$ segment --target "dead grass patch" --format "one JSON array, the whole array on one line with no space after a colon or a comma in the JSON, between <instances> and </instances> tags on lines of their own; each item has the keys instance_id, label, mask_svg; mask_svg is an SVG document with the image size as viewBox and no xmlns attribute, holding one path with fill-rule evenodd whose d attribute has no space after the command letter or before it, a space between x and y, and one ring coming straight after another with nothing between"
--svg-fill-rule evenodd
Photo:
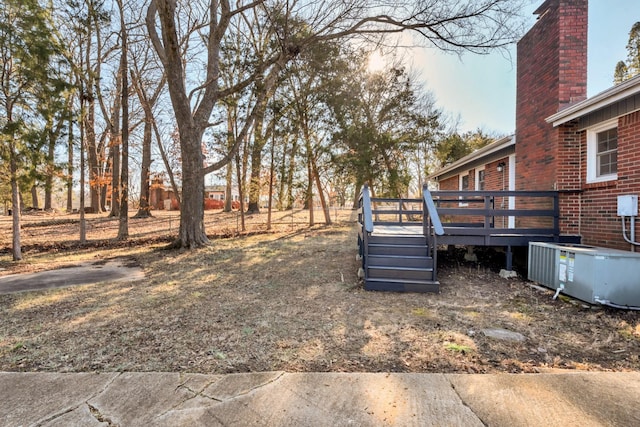
<instances>
[{"instance_id":1,"label":"dead grass patch","mask_svg":"<svg viewBox=\"0 0 640 427\"><path fill-rule=\"evenodd\" d=\"M162 240L134 240L127 246L109 245L107 236L103 235L104 247L65 247L34 242L25 263L11 263L4 254L0 258L1 274L44 269L92 260L126 256L144 268L147 279L128 283L110 283L0 296L0 371L168 371L218 373L282 370L288 371L377 372L535 372L549 368L593 370L639 370L640 317L637 312L589 308L551 299L552 293L533 288L521 280L504 281L485 267L452 263L440 269L441 294L402 294L365 292L357 280L356 233L351 211L345 211L334 226L309 228L302 213L281 220L283 226L267 233L259 224L247 234L232 238L216 238L218 229L227 234L234 226L234 216L211 216L212 245L193 251L166 251ZM482 329L502 328L523 334L527 339L519 344L485 337ZM44 226L31 226L28 230L42 230L47 239L56 234L63 241L71 241L73 236L49 230L72 225L63 221ZM158 237L144 228L139 235Z\"/></svg>"}]
</instances>

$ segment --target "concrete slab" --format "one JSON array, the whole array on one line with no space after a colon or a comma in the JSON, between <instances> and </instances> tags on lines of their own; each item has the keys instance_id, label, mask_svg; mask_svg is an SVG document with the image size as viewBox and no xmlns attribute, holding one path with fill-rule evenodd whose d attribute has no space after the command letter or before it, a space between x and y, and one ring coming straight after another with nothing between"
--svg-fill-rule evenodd
<instances>
[{"instance_id":1,"label":"concrete slab","mask_svg":"<svg viewBox=\"0 0 640 427\"><path fill-rule=\"evenodd\" d=\"M640 425L640 373L585 373L490 375L349 373L291 373L275 372L217 375L166 373L108 373L104 374L0 373L0 425L5 426L173 426L392 426L625 426Z\"/></svg>"},{"instance_id":2,"label":"concrete slab","mask_svg":"<svg viewBox=\"0 0 640 427\"><path fill-rule=\"evenodd\" d=\"M112 382L107 390L91 399L88 403L93 408L95 415L104 420L108 420L111 425L125 426L140 425L170 425L157 422L166 418L166 414L171 413L185 404L194 405L193 399L201 406L209 406L217 402L201 394L203 389L223 377L215 375L206 375L170 373L133 373L127 372L121 374ZM183 424L172 424L175 425L191 425L191 419L185 419Z\"/></svg>"},{"instance_id":3,"label":"concrete slab","mask_svg":"<svg viewBox=\"0 0 640 427\"><path fill-rule=\"evenodd\" d=\"M249 390L248 392L224 399L218 405L205 409L198 419L190 420L197 425L205 425L213 417L222 425L311 426L389 426L393 425L404 426L482 426L481 422L464 404L457 395L444 375L402 374L387 374L293 373L283 374ZM216 383L205 391L209 395L220 396L221 386L224 391L224 383ZM167 425L179 421L173 418Z\"/></svg>"},{"instance_id":4,"label":"concrete slab","mask_svg":"<svg viewBox=\"0 0 640 427\"><path fill-rule=\"evenodd\" d=\"M43 425L59 425L55 420L75 411L82 406L86 406L86 402L94 396L103 392L107 387L120 374L114 373L101 374L81 373L68 374L50 373L0 373L0 418L2 426ZM77 421L85 418L81 414L75 414L74 417ZM79 425L92 425L90 424L75 424Z\"/></svg>"},{"instance_id":5,"label":"concrete slab","mask_svg":"<svg viewBox=\"0 0 640 427\"><path fill-rule=\"evenodd\" d=\"M42 427L68 427L72 426L93 427L111 427L107 421L99 421L92 412L92 409L87 405L83 405L71 411L42 424Z\"/></svg>"},{"instance_id":6,"label":"concrete slab","mask_svg":"<svg viewBox=\"0 0 640 427\"><path fill-rule=\"evenodd\" d=\"M104 282L131 281L144 279L144 272L140 267L125 259L112 259L112 260L83 263L69 267L28 274L11 275L0 277L0 294L47 289L52 288L92 284Z\"/></svg>"},{"instance_id":7,"label":"concrete slab","mask_svg":"<svg viewBox=\"0 0 640 427\"><path fill-rule=\"evenodd\" d=\"M640 426L640 373L575 373L526 375L447 375L460 397L485 425L510 426L581 426Z\"/></svg>"}]
</instances>

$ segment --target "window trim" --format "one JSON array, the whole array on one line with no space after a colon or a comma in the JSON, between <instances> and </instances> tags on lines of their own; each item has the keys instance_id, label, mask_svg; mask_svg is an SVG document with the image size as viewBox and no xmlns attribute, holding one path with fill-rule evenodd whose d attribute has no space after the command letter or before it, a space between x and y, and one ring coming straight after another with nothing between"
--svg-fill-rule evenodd
<instances>
[{"instance_id":1,"label":"window trim","mask_svg":"<svg viewBox=\"0 0 640 427\"><path fill-rule=\"evenodd\" d=\"M587 184L604 182L616 180L618 179L618 173L597 176L597 144L597 134L618 127L618 118L601 123L601 124L587 129L587 159L586 182Z\"/></svg>"},{"instance_id":2,"label":"window trim","mask_svg":"<svg viewBox=\"0 0 640 427\"><path fill-rule=\"evenodd\" d=\"M458 187L459 191L472 191L469 187L470 175L471 170L467 170L463 173L460 173L459 176L458 183ZM467 183L467 189L463 189L462 187L463 183L463 177L467 177L468 182ZM469 203L465 202L462 202L463 201L459 202L459 207L467 207ZM459 199L462 199L462 196L460 196Z\"/></svg>"},{"instance_id":3,"label":"window trim","mask_svg":"<svg viewBox=\"0 0 640 427\"><path fill-rule=\"evenodd\" d=\"M484 180L482 181L485 185L486 188L486 177L485 166L484 166L477 168L475 171L475 181L474 185L476 191L483 191L479 188L480 180L480 172L485 172Z\"/></svg>"}]
</instances>

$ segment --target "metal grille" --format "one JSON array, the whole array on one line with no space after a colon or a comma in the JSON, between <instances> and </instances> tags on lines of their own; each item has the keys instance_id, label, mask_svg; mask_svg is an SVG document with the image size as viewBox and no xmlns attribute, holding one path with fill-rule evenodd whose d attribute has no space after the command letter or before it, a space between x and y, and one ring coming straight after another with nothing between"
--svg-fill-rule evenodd
<instances>
[{"instance_id":1,"label":"metal grille","mask_svg":"<svg viewBox=\"0 0 640 427\"><path fill-rule=\"evenodd\" d=\"M543 243L530 242L529 246L528 263L528 279L549 287L555 287L556 269L556 248Z\"/></svg>"}]
</instances>

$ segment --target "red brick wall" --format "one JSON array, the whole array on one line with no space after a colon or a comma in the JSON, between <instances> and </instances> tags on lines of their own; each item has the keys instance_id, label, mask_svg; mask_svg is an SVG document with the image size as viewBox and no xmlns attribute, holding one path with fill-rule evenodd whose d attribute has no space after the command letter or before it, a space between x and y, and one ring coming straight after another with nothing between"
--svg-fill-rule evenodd
<instances>
[{"instance_id":1,"label":"red brick wall","mask_svg":"<svg viewBox=\"0 0 640 427\"><path fill-rule=\"evenodd\" d=\"M439 181L439 190L446 191L455 191L459 190L459 175L455 175L454 177L448 178L444 180Z\"/></svg>"},{"instance_id":2,"label":"red brick wall","mask_svg":"<svg viewBox=\"0 0 640 427\"><path fill-rule=\"evenodd\" d=\"M485 191L500 191L509 189L509 158L505 157L494 161L485 165ZM439 190L446 191L459 191L459 184L460 174L454 176L440 181L439 184ZM440 219L444 222L463 222L467 223L471 222L480 223L484 222L484 217L456 216L448 216ZM472 169L467 172L469 175L469 191L475 191L476 169ZM496 199L494 207L508 209L508 201L506 197ZM443 203L439 206L450 208L459 208L466 207L458 202ZM467 208L479 209L484 207L484 201L467 203ZM507 223L506 217L503 222L501 217L495 219L497 224ZM503 171L499 172L497 169L498 163L504 163Z\"/></svg>"},{"instance_id":3,"label":"red brick wall","mask_svg":"<svg viewBox=\"0 0 640 427\"><path fill-rule=\"evenodd\" d=\"M580 133L581 155L580 177L582 193L579 197L581 204L579 229L584 244L629 250L631 246L623 240L622 233L621 219L617 215L617 196L631 194L640 195L640 112L635 112L622 117L618 121L618 179L602 183L586 184L587 146L586 131ZM572 209L572 205L562 204L563 214L567 216ZM640 227L636 227L636 240L640 240ZM630 225L627 219L627 227Z\"/></svg>"},{"instance_id":4,"label":"red brick wall","mask_svg":"<svg viewBox=\"0 0 640 427\"><path fill-rule=\"evenodd\" d=\"M490 191L507 191L509 188L509 161L508 156L504 158L490 163L485 166L485 190ZM499 163L504 163L503 172L498 172L497 169Z\"/></svg>"},{"instance_id":5,"label":"red brick wall","mask_svg":"<svg viewBox=\"0 0 640 427\"><path fill-rule=\"evenodd\" d=\"M556 130L559 137L557 148L557 159L556 184L557 188L560 192L559 196L560 200L560 229L562 234L569 235L580 235L580 190L586 176L586 167L581 166L583 154L586 157L586 138L583 142L584 132L579 132L576 124L567 124Z\"/></svg>"},{"instance_id":6,"label":"red brick wall","mask_svg":"<svg viewBox=\"0 0 640 427\"><path fill-rule=\"evenodd\" d=\"M587 0L548 0L537 10L541 14L538 21L518 44L517 94L516 109L516 189L521 190L553 190L558 180L558 130L545 122L545 118L557 113L562 107L586 97L587 12Z\"/></svg>"},{"instance_id":7,"label":"red brick wall","mask_svg":"<svg viewBox=\"0 0 640 427\"><path fill-rule=\"evenodd\" d=\"M506 158L499 159L485 165L485 190L490 191L507 191L509 188L509 157L504 157ZM452 177L439 181L439 190L446 191L459 191L459 174ZM469 175L469 190L475 190L476 169L472 169L468 171ZM497 167L499 163L504 163L503 172L498 172Z\"/></svg>"}]
</instances>

